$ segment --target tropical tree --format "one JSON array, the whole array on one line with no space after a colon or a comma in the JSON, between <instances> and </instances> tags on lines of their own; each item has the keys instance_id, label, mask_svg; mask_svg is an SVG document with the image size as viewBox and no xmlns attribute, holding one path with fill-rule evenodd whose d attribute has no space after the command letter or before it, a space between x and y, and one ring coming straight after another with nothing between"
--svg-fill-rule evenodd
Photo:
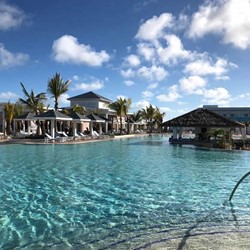
<instances>
[{"instance_id":1,"label":"tropical tree","mask_svg":"<svg viewBox=\"0 0 250 250\"><path fill-rule=\"evenodd\" d=\"M44 105L44 101L47 100L46 95L46 93L42 92L36 95L35 94L33 90L31 90L30 95L27 91L23 83L20 83L22 87L23 92L25 96L25 98L19 98L20 103L25 104L28 108L32 109L30 110L36 114L36 115L39 114L41 109Z\"/></svg>"},{"instance_id":2,"label":"tropical tree","mask_svg":"<svg viewBox=\"0 0 250 250\"><path fill-rule=\"evenodd\" d=\"M131 100L130 98L126 99L127 98L122 98L120 97L114 102L109 105L109 108L115 111L120 120L120 134L122 134L122 118L128 116L128 111L131 104Z\"/></svg>"},{"instance_id":3,"label":"tropical tree","mask_svg":"<svg viewBox=\"0 0 250 250\"><path fill-rule=\"evenodd\" d=\"M86 114L86 110L87 111L85 107L81 106L79 106L78 104L74 106L72 110L75 112L76 112L83 115Z\"/></svg>"},{"instance_id":4,"label":"tropical tree","mask_svg":"<svg viewBox=\"0 0 250 250\"><path fill-rule=\"evenodd\" d=\"M133 113L132 117L135 122L140 122L142 119L142 111L140 110L136 111L138 112Z\"/></svg>"},{"instance_id":5,"label":"tropical tree","mask_svg":"<svg viewBox=\"0 0 250 250\"><path fill-rule=\"evenodd\" d=\"M10 100L6 105L5 103L4 110L6 125L6 131L7 135L10 135L12 131L12 123L15 113L15 104L11 103L10 104Z\"/></svg>"},{"instance_id":6,"label":"tropical tree","mask_svg":"<svg viewBox=\"0 0 250 250\"><path fill-rule=\"evenodd\" d=\"M68 91L68 87L69 87L70 82L68 79L65 83L59 73L57 73L50 79L49 79L47 88L47 92L51 94L51 95L54 99L55 105L54 104L54 109L57 110L58 108L58 101L60 96Z\"/></svg>"},{"instance_id":7,"label":"tropical tree","mask_svg":"<svg viewBox=\"0 0 250 250\"><path fill-rule=\"evenodd\" d=\"M150 105L146 107L147 108L141 110L141 116L147 121L150 132L151 134L153 129L154 124L158 124L157 125L158 128L163 121L163 118L165 114L164 111L162 114L157 106L154 108L150 103Z\"/></svg>"},{"instance_id":8,"label":"tropical tree","mask_svg":"<svg viewBox=\"0 0 250 250\"><path fill-rule=\"evenodd\" d=\"M157 124L158 129L159 128L163 121L164 115L165 117L165 112L163 112L161 113L158 107L156 107L154 119L156 124Z\"/></svg>"},{"instance_id":9,"label":"tropical tree","mask_svg":"<svg viewBox=\"0 0 250 250\"><path fill-rule=\"evenodd\" d=\"M154 120L156 113L156 108L153 107L151 103L148 107L147 105L146 108L141 110L142 116L146 121L148 125L150 132L151 133L152 133Z\"/></svg>"},{"instance_id":10,"label":"tropical tree","mask_svg":"<svg viewBox=\"0 0 250 250\"><path fill-rule=\"evenodd\" d=\"M127 98L129 99L126 99L125 104L125 115L127 123L127 133L128 135L130 131L129 130L129 116L128 115L131 104L132 103L131 98Z\"/></svg>"},{"instance_id":11,"label":"tropical tree","mask_svg":"<svg viewBox=\"0 0 250 250\"><path fill-rule=\"evenodd\" d=\"M7 135L10 135L12 132L13 119L18 116L20 116L23 112L23 106L18 102L14 103L10 103L10 101L4 106L4 110L6 125L6 129Z\"/></svg>"},{"instance_id":12,"label":"tropical tree","mask_svg":"<svg viewBox=\"0 0 250 250\"><path fill-rule=\"evenodd\" d=\"M25 99L19 98L19 101L23 104L24 104L29 108L30 108L32 112L33 112L37 115L43 111L44 109L44 101L47 100L46 95L46 93L42 92L36 95L35 94L33 90L31 90L30 95L27 91L23 83L20 83L22 87L23 92L25 96ZM41 134L40 133L40 123L38 120L37 125L38 125L37 130L37 135Z\"/></svg>"}]
</instances>

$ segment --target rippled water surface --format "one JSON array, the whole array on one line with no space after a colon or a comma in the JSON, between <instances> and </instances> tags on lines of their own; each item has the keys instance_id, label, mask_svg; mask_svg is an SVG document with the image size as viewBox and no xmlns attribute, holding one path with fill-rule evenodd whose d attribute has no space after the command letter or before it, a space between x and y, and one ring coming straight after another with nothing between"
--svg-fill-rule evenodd
<instances>
[{"instance_id":1,"label":"rippled water surface","mask_svg":"<svg viewBox=\"0 0 250 250\"><path fill-rule=\"evenodd\" d=\"M203 150L192 147L173 146L168 144L168 138L155 136L76 145L0 145L0 249L129 249L137 249L151 247L160 242L166 242L174 238L182 238L188 233L199 234L204 233L249 232L250 226L250 179L245 179L236 192L231 203L227 201L236 182L249 170L250 152L237 151Z\"/></svg>"}]
</instances>

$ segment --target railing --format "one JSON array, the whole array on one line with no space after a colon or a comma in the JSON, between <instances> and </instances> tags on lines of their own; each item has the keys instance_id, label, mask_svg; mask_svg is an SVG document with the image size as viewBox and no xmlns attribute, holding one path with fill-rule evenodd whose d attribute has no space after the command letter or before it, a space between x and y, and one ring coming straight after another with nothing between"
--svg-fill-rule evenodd
<instances>
[{"instance_id":1,"label":"railing","mask_svg":"<svg viewBox=\"0 0 250 250\"><path fill-rule=\"evenodd\" d=\"M230 202L235 192L242 181L249 175L250 175L250 171L244 175L237 183L234 188L230 196L229 200Z\"/></svg>"}]
</instances>

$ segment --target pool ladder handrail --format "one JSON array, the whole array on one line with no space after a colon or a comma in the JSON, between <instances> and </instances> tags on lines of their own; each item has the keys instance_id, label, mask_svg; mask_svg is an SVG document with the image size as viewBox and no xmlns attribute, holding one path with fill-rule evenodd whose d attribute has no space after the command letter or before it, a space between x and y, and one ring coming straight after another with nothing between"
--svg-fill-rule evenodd
<instances>
[{"instance_id":1,"label":"pool ladder handrail","mask_svg":"<svg viewBox=\"0 0 250 250\"><path fill-rule=\"evenodd\" d=\"M236 190L242 181L249 175L250 175L250 171L248 172L238 181L233 190L230 196L229 200L230 202Z\"/></svg>"}]
</instances>

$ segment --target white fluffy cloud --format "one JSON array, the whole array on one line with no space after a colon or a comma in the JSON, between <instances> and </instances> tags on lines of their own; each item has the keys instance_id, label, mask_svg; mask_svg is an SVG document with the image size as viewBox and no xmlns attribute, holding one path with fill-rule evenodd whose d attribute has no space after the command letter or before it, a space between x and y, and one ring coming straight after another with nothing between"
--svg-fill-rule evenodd
<instances>
[{"instance_id":1,"label":"white fluffy cloud","mask_svg":"<svg viewBox=\"0 0 250 250\"><path fill-rule=\"evenodd\" d=\"M143 58L147 61L151 61L155 56L155 48L153 48L150 44L144 43L139 43L137 46L139 55L143 56Z\"/></svg>"},{"instance_id":2,"label":"white fluffy cloud","mask_svg":"<svg viewBox=\"0 0 250 250\"><path fill-rule=\"evenodd\" d=\"M225 74L228 72L229 68L233 68L237 67L236 65L231 63L224 59L220 58L219 57L215 63L210 59L199 59L195 61L191 62L186 65L184 70L185 72L190 74L191 75L198 75L200 76L213 75L217 78L224 79L221 77L225 77Z\"/></svg>"},{"instance_id":3,"label":"white fluffy cloud","mask_svg":"<svg viewBox=\"0 0 250 250\"><path fill-rule=\"evenodd\" d=\"M203 94L204 90L204 89L206 86L206 80L198 76L191 76L187 78L184 78L180 79L180 86L182 91L187 94L196 94L200 95Z\"/></svg>"},{"instance_id":4,"label":"white fluffy cloud","mask_svg":"<svg viewBox=\"0 0 250 250\"><path fill-rule=\"evenodd\" d=\"M157 53L159 57L159 59L162 63L167 64L171 63L175 64L177 63L179 59L185 59L190 58L192 54L191 52L184 49L181 41L180 38L175 35L166 35L165 38L167 43L167 47L163 48L165 47L160 46L157 49Z\"/></svg>"},{"instance_id":5,"label":"white fluffy cloud","mask_svg":"<svg viewBox=\"0 0 250 250\"><path fill-rule=\"evenodd\" d=\"M129 80L125 80L124 83L126 86L131 86L135 84L133 81Z\"/></svg>"},{"instance_id":6,"label":"white fluffy cloud","mask_svg":"<svg viewBox=\"0 0 250 250\"><path fill-rule=\"evenodd\" d=\"M19 65L23 65L29 58L30 57L26 54L22 53L13 53L5 49L4 45L0 43L0 68L6 68Z\"/></svg>"},{"instance_id":7,"label":"white fluffy cloud","mask_svg":"<svg viewBox=\"0 0 250 250\"><path fill-rule=\"evenodd\" d=\"M222 87L218 87L220 88L209 89L205 90L204 93L204 101L210 104L227 105L229 102L231 98L231 96L228 91L224 88Z\"/></svg>"},{"instance_id":8,"label":"white fluffy cloud","mask_svg":"<svg viewBox=\"0 0 250 250\"><path fill-rule=\"evenodd\" d=\"M150 81L161 81L165 79L168 74L166 70L163 67L154 65L150 67L148 67L144 66L139 69L138 70L137 75L138 73L138 76L142 77Z\"/></svg>"},{"instance_id":9,"label":"white fluffy cloud","mask_svg":"<svg viewBox=\"0 0 250 250\"><path fill-rule=\"evenodd\" d=\"M90 66L100 66L104 63L110 60L110 56L107 52L103 50L99 52L97 52L92 48L89 45L79 44L78 40L74 37L69 35L65 35L54 41L52 48L53 52L53 56L54 58L57 62L66 63L82 64Z\"/></svg>"},{"instance_id":10,"label":"white fluffy cloud","mask_svg":"<svg viewBox=\"0 0 250 250\"><path fill-rule=\"evenodd\" d=\"M148 89L153 89L157 88L159 84L156 82L152 83L151 82L148 86Z\"/></svg>"},{"instance_id":11,"label":"white fluffy cloud","mask_svg":"<svg viewBox=\"0 0 250 250\"><path fill-rule=\"evenodd\" d=\"M132 102L131 107L133 110L139 110L143 108L145 108L150 105L149 101L145 100L141 100L137 102Z\"/></svg>"},{"instance_id":12,"label":"white fluffy cloud","mask_svg":"<svg viewBox=\"0 0 250 250\"><path fill-rule=\"evenodd\" d=\"M11 92L4 92L0 93L0 100L5 101L7 101L11 99L18 99L18 97L15 93Z\"/></svg>"},{"instance_id":13,"label":"white fluffy cloud","mask_svg":"<svg viewBox=\"0 0 250 250\"><path fill-rule=\"evenodd\" d=\"M133 54L132 54L128 56L125 60L128 65L132 67L136 67L140 65L140 62L139 57Z\"/></svg>"},{"instance_id":14,"label":"white fluffy cloud","mask_svg":"<svg viewBox=\"0 0 250 250\"><path fill-rule=\"evenodd\" d=\"M193 14L192 20L189 32L189 37L202 37L209 33L213 33L222 35L224 43L228 44L232 44L238 48L245 49L250 46L250 0L219 0L217 1L206 1L206 4L201 6L199 9L199 11Z\"/></svg>"},{"instance_id":15,"label":"white fluffy cloud","mask_svg":"<svg viewBox=\"0 0 250 250\"><path fill-rule=\"evenodd\" d=\"M63 94L59 97L59 101L60 105L70 106L68 105L70 105L70 101L66 99L70 98L69 94L65 93Z\"/></svg>"},{"instance_id":16,"label":"white fluffy cloud","mask_svg":"<svg viewBox=\"0 0 250 250\"><path fill-rule=\"evenodd\" d=\"M125 78L131 78L135 76L135 71L129 68L130 69L122 70L121 69L120 74Z\"/></svg>"},{"instance_id":17,"label":"white fluffy cloud","mask_svg":"<svg viewBox=\"0 0 250 250\"><path fill-rule=\"evenodd\" d=\"M173 85L168 89L168 93L166 94L162 94L155 97L159 100L157 101L164 102L173 102L180 98L181 98L181 96L178 92L178 87L177 85Z\"/></svg>"},{"instance_id":18,"label":"white fluffy cloud","mask_svg":"<svg viewBox=\"0 0 250 250\"><path fill-rule=\"evenodd\" d=\"M98 81L94 81L89 83L80 83L76 84L74 88L73 89L73 90L77 90L90 91L97 90L103 88L104 86L103 82L96 80Z\"/></svg>"},{"instance_id":19,"label":"white fluffy cloud","mask_svg":"<svg viewBox=\"0 0 250 250\"><path fill-rule=\"evenodd\" d=\"M73 80L77 81L81 78L77 75L75 75L71 78L73 78Z\"/></svg>"},{"instance_id":20,"label":"white fluffy cloud","mask_svg":"<svg viewBox=\"0 0 250 250\"><path fill-rule=\"evenodd\" d=\"M150 90L146 90L142 92L142 97L145 99L150 99L154 96L153 92L149 91Z\"/></svg>"},{"instance_id":21,"label":"white fluffy cloud","mask_svg":"<svg viewBox=\"0 0 250 250\"><path fill-rule=\"evenodd\" d=\"M19 26L23 23L26 18L26 17L23 11L14 6L9 5L6 3L2 1L1 3L0 1L0 30L8 30Z\"/></svg>"},{"instance_id":22,"label":"white fluffy cloud","mask_svg":"<svg viewBox=\"0 0 250 250\"><path fill-rule=\"evenodd\" d=\"M173 26L173 18L172 14L168 13L164 13L159 16L160 17L155 16L143 23L140 27L136 35L136 38L143 40L151 40L151 41L159 38L163 36L164 34L164 30Z\"/></svg>"}]
</instances>

